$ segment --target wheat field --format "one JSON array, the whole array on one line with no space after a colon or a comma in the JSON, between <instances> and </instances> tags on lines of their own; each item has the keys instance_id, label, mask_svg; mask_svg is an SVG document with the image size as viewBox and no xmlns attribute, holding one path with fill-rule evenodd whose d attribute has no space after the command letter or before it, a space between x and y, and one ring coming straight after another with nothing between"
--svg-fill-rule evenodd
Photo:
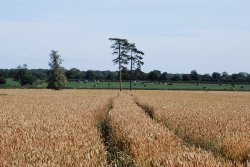
<instances>
[{"instance_id":1,"label":"wheat field","mask_svg":"<svg viewBox=\"0 0 250 167\"><path fill-rule=\"evenodd\" d=\"M75 91L59 91L59 92L43 90L1 90L0 103L0 159L0 166L87 166L106 166L106 152L98 131L96 127L96 123L99 116L108 103L109 98L113 96L111 92Z\"/></svg>"},{"instance_id":2,"label":"wheat field","mask_svg":"<svg viewBox=\"0 0 250 167\"><path fill-rule=\"evenodd\" d=\"M120 92L109 90L65 90L61 91L41 90L0 90L0 166L81 166L85 167L124 166L181 166L185 167L194 166L248 166L250 146L250 93L224 92L145 91L136 91L132 92L126 91Z\"/></svg>"},{"instance_id":3,"label":"wheat field","mask_svg":"<svg viewBox=\"0 0 250 167\"><path fill-rule=\"evenodd\" d=\"M163 123L170 129L174 131L181 138L192 144L202 147L215 153L216 154L233 161L238 161L244 164L250 159L250 93L214 92L175 92L175 91L164 93L166 92L142 92L136 93L139 102L146 107L151 109L156 120Z\"/></svg>"},{"instance_id":4,"label":"wheat field","mask_svg":"<svg viewBox=\"0 0 250 167\"><path fill-rule=\"evenodd\" d=\"M192 147L188 147L184 146L178 138L170 131L159 124L150 119L141 108L137 106L132 97L128 95L121 95L114 103L114 108L110 112L110 117L116 137L118 141L122 141L124 145L129 151L134 160L135 166L205 166L230 166L230 164L223 161L224 160L217 159L207 152L200 149L196 149Z\"/></svg>"}]
</instances>

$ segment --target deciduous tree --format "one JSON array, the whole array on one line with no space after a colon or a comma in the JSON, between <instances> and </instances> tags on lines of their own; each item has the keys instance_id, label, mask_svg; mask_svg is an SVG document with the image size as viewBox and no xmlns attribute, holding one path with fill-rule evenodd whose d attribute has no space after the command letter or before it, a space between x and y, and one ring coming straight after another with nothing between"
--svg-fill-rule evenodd
<instances>
[{"instance_id":1,"label":"deciduous tree","mask_svg":"<svg viewBox=\"0 0 250 167\"><path fill-rule=\"evenodd\" d=\"M61 65L63 61L61 57L58 53L58 51L56 51L52 50L50 56L50 60L49 64L50 68L48 79L48 88L58 90L62 89L66 80L65 74L64 73L64 69Z\"/></svg>"},{"instance_id":2,"label":"deciduous tree","mask_svg":"<svg viewBox=\"0 0 250 167\"><path fill-rule=\"evenodd\" d=\"M17 71L15 75L14 80L19 82L22 85L33 85L33 84L36 80L36 78L32 75L31 71L27 69L27 65L25 64L22 66L19 65L17 68Z\"/></svg>"},{"instance_id":3,"label":"deciduous tree","mask_svg":"<svg viewBox=\"0 0 250 167\"><path fill-rule=\"evenodd\" d=\"M0 75L0 86L2 84L6 84L6 80L4 76Z\"/></svg>"},{"instance_id":4,"label":"deciduous tree","mask_svg":"<svg viewBox=\"0 0 250 167\"><path fill-rule=\"evenodd\" d=\"M190 74L191 80L194 81L198 81L199 79L199 75L196 70L192 70Z\"/></svg>"}]
</instances>

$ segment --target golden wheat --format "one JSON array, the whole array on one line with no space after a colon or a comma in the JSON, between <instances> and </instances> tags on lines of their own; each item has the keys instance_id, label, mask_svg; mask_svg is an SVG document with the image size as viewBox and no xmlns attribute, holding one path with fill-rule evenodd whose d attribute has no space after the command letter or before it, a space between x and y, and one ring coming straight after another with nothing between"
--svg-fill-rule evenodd
<instances>
[{"instance_id":1,"label":"golden wheat","mask_svg":"<svg viewBox=\"0 0 250 167\"><path fill-rule=\"evenodd\" d=\"M0 166L94 166L106 166L106 152L98 131L96 127L98 116L108 103L108 99L115 94L110 91L83 91L60 91L58 92L46 90L0 90Z\"/></svg>"},{"instance_id":2,"label":"golden wheat","mask_svg":"<svg viewBox=\"0 0 250 167\"><path fill-rule=\"evenodd\" d=\"M250 93L216 92L180 92L172 91L162 92L158 91L150 92L141 91L141 92L136 93L139 102L149 107L153 107L155 118L159 121L163 121L167 124L169 128L174 130L181 136L190 138L189 142L203 146L208 147L213 151L221 153L225 157L233 160L237 160L246 163L250 158Z\"/></svg>"},{"instance_id":3,"label":"golden wheat","mask_svg":"<svg viewBox=\"0 0 250 167\"><path fill-rule=\"evenodd\" d=\"M218 151L224 152L226 157L240 161L245 161L249 159L250 128L249 103L250 93L194 92L182 92L136 91L133 98L129 93L124 92L117 96L115 91L68 90L62 91L40 90L0 90L0 166L110 166L107 160L108 150L104 145L103 135L98 129L98 123L109 120L116 146L129 153L135 166L232 166L231 162L220 157L216 157L211 153L199 148L184 144L183 140L188 137L190 143L210 146ZM135 96L137 101L145 106L153 107L155 120L151 119L142 108L135 103ZM115 98L112 110L106 115L110 105L110 100ZM168 128L159 123L162 120ZM237 161L233 166L241 166Z\"/></svg>"},{"instance_id":4,"label":"golden wheat","mask_svg":"<svg viewBox=\"0 0 250 167\"><path fill-rule=\"evenodd\" d=\"M182 145L180 140L170 131L159 124L150 119L144 112L140 107L138 107L131 96L125 94L121 94L119 98L115 100L113 108L109 113L110 117L117 143L122 143L125 148L129 151L133 159L136 166L210 166L230 166L230 164L223 161L215 158L210 154L200 149L190 148Z\"/></svg>"}]
</instances>

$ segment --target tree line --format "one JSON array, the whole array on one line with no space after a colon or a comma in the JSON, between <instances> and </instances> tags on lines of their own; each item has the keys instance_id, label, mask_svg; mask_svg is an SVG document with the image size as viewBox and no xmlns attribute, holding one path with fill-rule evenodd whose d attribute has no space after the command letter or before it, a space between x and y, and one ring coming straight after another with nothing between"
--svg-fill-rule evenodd
<instances>
[{"instance_id":1,"label":"tree line","mask_svg":"<svg viewBox=\"0 0 250 167\"><path fill-rule=\"evenodd\" d=\"M61 57L58 53L57 51L52 50L50 55L50 59L49 64L50 68L49 70L39 69L33 69L29 70L27 64L21 65L23 66L19 65L16 69L0 69L0 84L6 84L6 78L12 78L16 81L17 81L22 85L32 85L38 80L46 81L47 84L47 88L52 89L58 90L62 89L66 80L65 74L65 70L61 65L63 61Z\"/></svg>"},{"instance_id":2,"label":"tree line","mask_svg":"<svg viewBox=\"0 0 250 167\"><path fill-rule=\"evenodd\" d=\"M41 70L43 69L35 70L28 70L26 63L22 66L18 66L17 69L5 70L0 70L0 84L5 84L6 82L5 77L13 78L17 81L22 85L31 85L39 79L42 80L42 79L46 80L47 84L48 84L47 88L59 90L63 88L65 81L66 83L66 78L71 79L72 77L79 80L79 79L83 78L81 71L75 68L68 71L63 68L62 65L63 60L57 51L52 50L50 56L50 63L49 61L50 70ZM130 91L132 88L132 82L133 70L141 71L141 66L145 63L142 61L144 53L136 48L135 43L129 43L127 39L113 38L108 38L112 43L111 47L113 50L112 54L116 56L112 61L114 64L118 64L120 86L120 90L122 90L122 78L124 74L123 71L126 71L126 65L130 64L130 70L129 74L130 84ZM95 71L86 71L86 79L94 79L97 77ZM116 73L110 72L106 79L110 78L112 81L116 77Z\"/></svg>"},{"instance_id":3,"label":"tree line","mask_svg":"<svg viewBox=\"0 0 250 167\"><path fill-rule=\"evenodd\" d=\"M185 74L177 74L162 72L158 70L154 70L147 73L142 71L141 68L144 64L143 60L144 52L137 49L135 43L129 43L127 39L113 38L108 38L112 43L111 45L112 53L115 57L112 61L114 65L118 65L118 71L102 71L92 70L82 71L76 68L72 68L68 70L62 67L63 60L61 56L59 55L57 51L52 50L50 55L50 59L49 63L50 69L28 69L28 66L25 64L14 69L0 69L0 84L6 84L6 78L12 78L17 81L22 85L32 85L38 81L46 81L48 88L57 89L55 90L62 89L66 81L109 81L120 82L120 90L122 90L122 81L130 81L130 91L132 86L132 81L159 82L167 82L200 83L250 83L250 74L241 72L230 75L226 72L221 73L217 72L210 74L199 74L195 69L189 73Z\"/></svg>"},{"instance_id":4,"label":"tree line","mask_svg":"<svg viewBox=\"0 0 250 167\"><path fill-rule=\"evenodd\" d=\"M194 70L192 72L183 74L177 74L162 72L158 70L154 70L147 73L136 69L132 71L133 74L131 78L130 69L124 68L122 70L122 77L124 81L128 81L131 79L134 81L140 81L163 82L177 82L192 83L196 82L209 83L250 83L250 74L241 72L242 73L235 73L230 75L226 72L221 73L217 72L210 74L200 74ZM24 84L23 85L27 84L31 84L31 85L35 82L39 80L44 80L44 81L48 80L49 73L50 69L28 69L26 65L22 66L24 67L19 66L14 69L0 69L0 78L13 78L18 81ZM115 82L119 81L119 71L104 71L92 70L82 71L76 68L68 69L64 69L65 75L68 81L104 81Z\"/></svg>"}]
</instances>

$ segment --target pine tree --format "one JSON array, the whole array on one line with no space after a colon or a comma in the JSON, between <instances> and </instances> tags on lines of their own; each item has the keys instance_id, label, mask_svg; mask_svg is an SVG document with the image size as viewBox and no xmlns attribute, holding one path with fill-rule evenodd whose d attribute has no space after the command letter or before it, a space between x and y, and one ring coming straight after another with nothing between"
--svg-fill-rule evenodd
<instances>
[{"instance_id":1,"label":"pine tree","mask_svg":"<svg viewBox=\"0 0 250 167\"><path fill-rule=\"evenodd\" d=\"M114 43L111 46L112 50L113 48L113 52L112 54L117 56L114 60L113 58L113 63L115 64L119 64L119 70L120 86L120 92L122 89L122 71L123 65L129 64L128 63L128 54L127 56L128 50L128 44L129 44L127 40L125 39L113 38L109 38L110 41Z\"/></svg>"},{"instance_id":2,"label":"pine tree","mask_svg":"<svg viewBox=\"0 0 250 167\"><path fill-rule=\"evenodd\" d=\"M143 58L142 56L145 54L143 52L138 50L135 45L136 44L129 44L128 47L128 51L129 49L131 56L130 54L130 58L129 56L128 59L130 62L130 92L132 89L132 75L133 69L136 63L137 67L137 70L141 71L139 70L141 70L141 66L145 64L144 63L143 60L142 62Z\"/></svg>"}]
</instances>

